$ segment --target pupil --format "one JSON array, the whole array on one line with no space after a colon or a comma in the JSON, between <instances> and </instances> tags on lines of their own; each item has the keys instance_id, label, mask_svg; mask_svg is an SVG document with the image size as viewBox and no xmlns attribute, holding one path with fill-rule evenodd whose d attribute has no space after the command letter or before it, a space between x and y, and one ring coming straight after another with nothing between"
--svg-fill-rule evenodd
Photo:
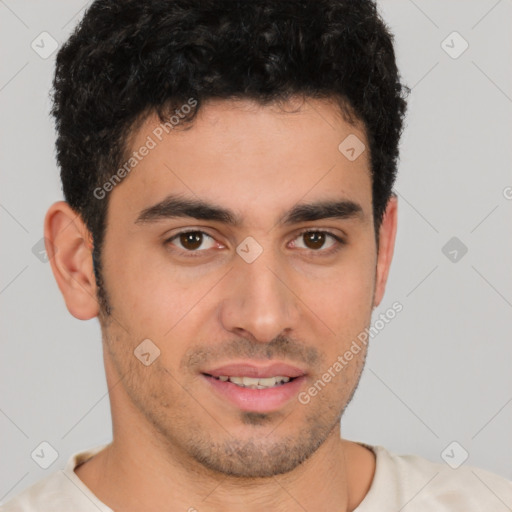
<instances>
[{"instance_id":1,"label":"pupil","mask_svg":"<svg viewBox=\"0 0 512 512\"><path fill-rule=\"evenodd\" d=\"M188 232L180 235L180 240L183 246L191 250L197 249L201 245L202 241L202 234L199 232ZM306 245L313 249L318 249L322 247L325 241L325 233L311 232L305 235L306 241Z\"/></svg>"},{"instance_id":2,"label":"pupil","mask_svg":"<svg viewBox=\"0 0 512 512\"><path fill-rule=\"evenodd\" d=\"M193 250L199 248L202 242L202 234L198 232L190 232L186 233L180 235L180 241L184 247Z\"/></svg>"},{"instance_id":3,"label":"pupil","mask_svg":"<svg viewBox=\"0 0 512 512\"><path fill-rule=\"evenodd\" d=\"M325 239L325 233L312 232L307 234L306 239L307 240L306 245L309 247L314 249L318 249L322 247L324 243ZM308 242L312 242L312 246L308 245Z\"/></svg>"}]
</instances>

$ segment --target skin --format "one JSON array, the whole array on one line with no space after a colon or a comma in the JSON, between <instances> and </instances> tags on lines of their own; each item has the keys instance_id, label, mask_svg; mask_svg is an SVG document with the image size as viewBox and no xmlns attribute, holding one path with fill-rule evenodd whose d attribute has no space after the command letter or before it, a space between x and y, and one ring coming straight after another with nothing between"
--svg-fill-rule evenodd
<instances>
[{"instance_id":1,"label":"skin","mask_svg":"<svg viewBox=\"0 0 512 512\"><path fill-rule=\"evenodd\" d=\"M313 99L302 102L294 97L283 109L246 100L217 100L203 104L190 130L172 130L109 195L108 221L102 258L105 286L112 312L110 318L100 315L92 263L92 237L81 220L64 201L51 205L44 223L53 272L71 315L81 319L101 318L105 366L113 421L113 443L75 471L98 498L116 511L253 511L354 510L369 490L375 470L375 455L360 444L340 438L340 419L357 386L366 354L365 347L306 406L293 398L280 409L263 415L244 412L211 391L199 369L247 359L263 364L277 360L300 366L308 375L301 391L311 387L371 322L372 309L382 301L393 252L397 220L397 198L390 199L379 233L379 252L375 240L368 150L351 163L337 148L350 133L357 136L368 146L363 126L347 124L332 101ZM189 218L162 219L151 223L135 223L139 213L172 193L206 200L236 212L244 221L239 227ZM361 217L309 221L286 226L277 220L296 203L348 198L362 206ZM170 243L165 241L186 227L206 232L198 257L187 256L179 238ZM338 252L323 256L337 243L328 236L323 245L313 246L300 233L304 228L326 230L346 239ZM264 248L262 254L250 265L236 253L236 247L250 235ZM134 349L147 337L160 349L160 356L147 367L134 356ZM160 121L151 114L132 136L131 150L141 147Z\"/></svg>"}]
</instances>

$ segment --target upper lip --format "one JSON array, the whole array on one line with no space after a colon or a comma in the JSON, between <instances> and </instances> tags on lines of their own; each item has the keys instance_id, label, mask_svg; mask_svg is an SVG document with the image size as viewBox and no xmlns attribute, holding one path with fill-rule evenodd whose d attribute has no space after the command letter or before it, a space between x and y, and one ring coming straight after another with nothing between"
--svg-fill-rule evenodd
<instances>
[{"instance_id":1,"label":"upper lip","mask_svg":"<svg viewBox=\"0 0 512 512\"><path fill-rule=\"evenodd\" d=\"M264 366L259 366L252 363L233 363L225 365L212 369L202 371L203 374L207 374L216 377L222 376L235 377L242 377L265 378L277 376L283 376L291 378L299 377L305 375L305 372L298 367L281 362L277 362L270 365Z\"/></svg>"}]
</instances>

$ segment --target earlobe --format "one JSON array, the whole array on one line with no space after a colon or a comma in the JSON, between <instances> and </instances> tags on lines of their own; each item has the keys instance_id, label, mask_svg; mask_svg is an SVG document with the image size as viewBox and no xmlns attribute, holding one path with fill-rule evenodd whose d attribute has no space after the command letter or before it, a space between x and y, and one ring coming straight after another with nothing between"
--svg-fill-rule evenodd
<instances>
[{"instance_id":1,"label":"earlobe","mask_svg":"<svg viewBox=\"0 0 512 512\"><path fill-rule=\"evenodd\" d=\"M376 284L375 283L374 308L379 305L384 295L385 289L394 250L397 227L397 221L398 199L394 193L389 200L379 232L379 249L377 257Z\"/></svg>"},{"instance_id":2,"label":"earlobe","mask_svg":"<svg viewBox=\"0 0 512 512\"><path fill-rule=\"evenodd\" d=\"M64 299L69 312L78 319L87 320L96 317L99 312L99 307L96 297L97 288L93 270L92 253L92 241L90 233L79 215L71 208L67 202L61 201L55 203L49 208L45 218L44 231L46 249L53 273Z\"/></svg>"}]
</instances>

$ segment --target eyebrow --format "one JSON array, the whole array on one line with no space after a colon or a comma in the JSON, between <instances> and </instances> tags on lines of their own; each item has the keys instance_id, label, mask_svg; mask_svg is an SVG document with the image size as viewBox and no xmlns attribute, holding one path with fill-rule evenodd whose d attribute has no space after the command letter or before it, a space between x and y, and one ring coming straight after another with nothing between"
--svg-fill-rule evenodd
<instances>
[{"instance_id":1,"label":"eyebrow","mask_svg":"<svg viewBox=\"0 0 512 512\"><path fill-rule=\"evenodd\" d=\"M193 218L199 220L220 222L237 228L242 225L243 219L233 211L212 203L199 199L185 198L174 195L169 195L162 201L141 211L135 221L136 224L143 224L176 218ZM300 203L295 205L278 219L278 224L291 225L302 222L326 219L356 219L363 220L365 216L361 205L351 200L324 200L310 203Z\"/></svg>"}]
</instances>

